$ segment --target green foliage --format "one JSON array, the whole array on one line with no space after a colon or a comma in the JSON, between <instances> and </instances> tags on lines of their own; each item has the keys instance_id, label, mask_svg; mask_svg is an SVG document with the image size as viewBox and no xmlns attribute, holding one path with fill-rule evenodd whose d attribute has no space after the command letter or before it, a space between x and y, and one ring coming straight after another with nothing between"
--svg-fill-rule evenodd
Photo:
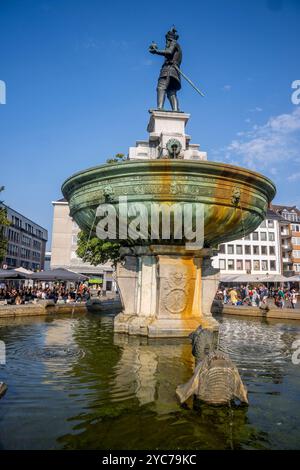
<instances>
[{"instance_id":1,"label":"green foliage","mask_svg":"<svg viewBox=\"0 0 300 470\"><path fill-rule=\"evenodd\" d=\"M89 240L89 234L83 231L80 231L78 237L78 245L76 253L82 260L96 266L103 263L110 262L114 265L119 261L120 257L119 252L120 244L102 240L96 237L92 237L91 236Z\"/></svg>"},{"instance_id":2,"label":"green foliage","mask_svg":"<svg viewBox=\"0 0 300 470\"><path fill-rule=\"evenodd\" d=\"M117 153L114 158L108 158L106 162L107 163L109 164L114 163L120 163L127 160L127 158L125 154L121 153Z\"/></svg>"},{"instance_id":3,"label":"green foliage","mask_svg":"<svg viewBox=\"0 0 300 470\"><path fill-rule=\"evenodd\" d=\"M7 240L5 236L5 227L10 225L9 219L8 221L7 216L6 208L0 206L0 263L2 263L6 255L7 249ZM0 187L0 192L4 191L4 187ZM1 205L2 201L0 201Z\"/></svg>"}]
</instances>

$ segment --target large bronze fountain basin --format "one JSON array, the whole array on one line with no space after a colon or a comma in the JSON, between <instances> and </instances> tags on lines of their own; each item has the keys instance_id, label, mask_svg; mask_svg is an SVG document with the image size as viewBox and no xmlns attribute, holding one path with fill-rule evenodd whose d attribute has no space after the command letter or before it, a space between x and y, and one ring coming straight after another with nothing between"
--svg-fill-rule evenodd
<instances>
[{"instance_id":1,"label":"large bronze fountain basin","mask_svg":"<svg viewBox=\"0 0 300 470\"><path fill-rule=\"evenodd\" d=\"M120 196L127 196L128 203L141 202L149 206L154 202L162 204L171 204L202 203L204 208L204 246L213 247L220 243L240 238L254 231L264 219L268 205L275 195L276 189L272 181L260 174L246 169L226 164L206 161L176 160L165 159L148 161L129 161L113 164L107 164L91 168L76 174L67 179L62 186L62 191L70 205L70 215L83 230L90 231L94 227L96 210L100 203L106 202L117 206Z\"/></svg>"}]
</instances>

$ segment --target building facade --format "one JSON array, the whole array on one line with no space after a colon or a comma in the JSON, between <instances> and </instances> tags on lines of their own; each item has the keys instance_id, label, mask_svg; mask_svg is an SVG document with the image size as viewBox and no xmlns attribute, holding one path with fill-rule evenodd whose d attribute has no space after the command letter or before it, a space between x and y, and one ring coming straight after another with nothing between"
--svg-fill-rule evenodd
<instances>
[{"instance_id":1,"label":"building facade","mask_svg":"<svg viewBox=\"0 0 300 470\"><path fill-rule=\"evenodd\" d=\"M47 271L51 269L51 251L46 251L45 255L45 259L44 270Z\"/></svg>"},{"instance_id":2,"label":"building facade","mask_svg":"<svg viewBox=\"0 0 300 470\"><path fill-rule=\"evenodd\" d=\"M272 205L272 208L276 213L280 215L282 219L280 228L281 232L282 260L282 266L283 274L288 276L300 273L300 210L295 206Z\"/></svg>"},{"instance_id":3,"label":"building facade","mask_svg":"<svg viewBox=\"0 0 300 470\"><path fill-rule=\"evenodd\" d=\"M93 266L88 263L84 263L76 254L77 246L77 238L80 230L75 221L73 221L69 214L69 207L68 202L64 199L52 202L54 211L53 212L52 246L51 251L51 269L60 268L68 269L78 273L84 274L90 277L101 281L103 291L110 292L116 291L116 284L114 278L114 271L110 263L97 266Z\"/></svg>"},{"instance_id":4,"label":"building facade","mask_svg":"<svg viewBox=\"0 0 300 470\"><path fill-rule=\"evenodd\" d=\"M8 241L7 248L7 253L2 265L8 268L17 268L22 267L29 270L36 271L43 270L44 268L46 244L48 239L48 234L47 230L18 212L2 203L1 206L5 208L10 225L5 228L5 235Z\"/></svg>"},{"instance_id":5,"label":"building facade","mask_svg":"<svg viewBox=\"0 0 300 470\"><path fill-rule=\"evenodd\" d=\"M213 267L220 269L221 274L249 274L255 275L282 274L281 251L281 246L280 223L281 217L273 211L268 210L266 219L262 223L253 233L238 240L220 245L218 255L213 258Z\"/></svg>"}]
</instances>

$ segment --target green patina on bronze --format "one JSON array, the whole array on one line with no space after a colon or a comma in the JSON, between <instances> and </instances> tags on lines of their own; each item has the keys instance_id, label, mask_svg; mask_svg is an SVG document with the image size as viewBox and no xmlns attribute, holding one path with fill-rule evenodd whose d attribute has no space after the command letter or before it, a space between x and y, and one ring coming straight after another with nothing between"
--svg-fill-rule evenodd
<instances>
[{"instance_id":1,"label":"green patina on bronze","mask_svg":"<svg viewBox=\"0 0 300 470\"><path fill-rule=\"evenodd\" d=\"M127 161L122 163L97 166L76 174L67 179L62 187L62 191L70 206L70 215L77 222L81 229L89 231L95 222L95 215L97 207L102 203L109 203L117 206L120 196L127 196L128 203L137 202L142 202L150 209L151 203L170 204L202 203L204 207L204 224L205 246L209 247L225 242L240 238L254 231L265 218L267 208L275 195L276 189L272 181L258 173L228 164L204 161L180 160L163 160ZM163 243L160 239L155 243Z\"/></svg>"}]
</instances>

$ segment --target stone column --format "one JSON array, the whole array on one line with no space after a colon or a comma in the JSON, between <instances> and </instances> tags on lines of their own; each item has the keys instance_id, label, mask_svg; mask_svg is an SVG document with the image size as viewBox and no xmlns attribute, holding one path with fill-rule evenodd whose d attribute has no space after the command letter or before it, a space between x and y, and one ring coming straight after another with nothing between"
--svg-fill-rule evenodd
<instances>
[{"instance_id":1,"label":"stone column","mask_svg":"<svg viewBox=\"0 0 300 470\"><path fill-rule=\"evenodd\" d=\"M204 318L211 318L211 313L213 301L217 291L220 280L220 269L215 269L212 265L212 261L211 257L213 256L213 252L209 252L203 257L202 264L202 313Z\"/></svg>"},{"instance_id":2,"label":"stone column","mask_svg":"<svg viewBox=\"0 0 300 470\"><path fill-rule=\"evenodd\" d=\"M105 269L103 272L103 278L102 289L106 294L106 287L107 275Z\"/></svg>"},{"instance_id":3,"label":"stone column","mask_svg":"<svg viewBox=\"0 0 300 470\"><path fill-rule=\"evenodd\" d=\"M123 309L121 313L115 317L114 326L115 333L116 332L128 333L128 327L131 319L136 316L137 288L138 266L137 261L138 263L137 257L133 254L129 255L125 255L122 262L118 263L116 275L117 279L117 283L119 290L120 300L121 300Z\"/></svg>"},{"instance_id":4,"label":"stone column","mask_svg":"<svg viewBox=\"0 0 300 470\"><path fill-rule=\"evenodd\" d=\"M125 332L135 335L143 335L151 337L186 337L201 324L205 328L216 329L219 325L212 317L210 310L212 301L216 291L217 282L217 276L208 265L209 255L209 250L186 251L184 247L156 245L148 247L136 247L126 254L123 262L118 266L117 275L121 298L123 305L123 312L115 318L115 332Z\"/></svg>"}]
</instances>

